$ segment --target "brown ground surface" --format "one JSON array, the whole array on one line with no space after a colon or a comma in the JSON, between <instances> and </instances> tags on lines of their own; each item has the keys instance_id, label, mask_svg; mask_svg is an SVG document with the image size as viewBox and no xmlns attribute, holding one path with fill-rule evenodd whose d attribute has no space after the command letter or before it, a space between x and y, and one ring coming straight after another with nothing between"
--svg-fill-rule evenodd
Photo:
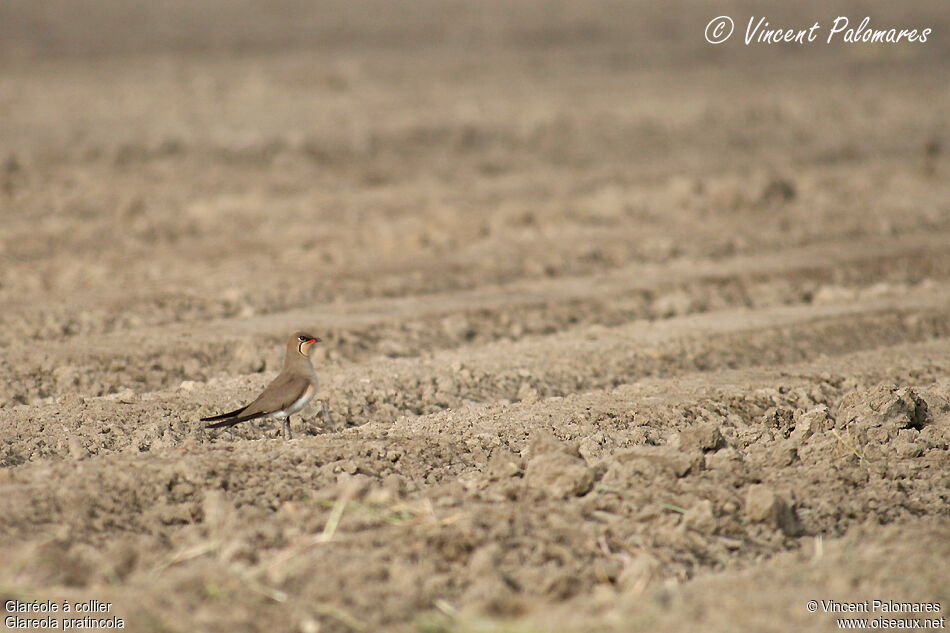
<instances>
[{"instance_id":1,"label":"brown ground surface","mask_svg":"<svg viewBox=\"0 0 950 633\"><path fill-rule=\"evenodd\" d=\"M805 610L808 599L937 601L950 610L950 166L942 150L950 117L950 18L942 2L775 5L767 15L792 26L868 14L879 25L932 26L936 35L924 46L711 47L702 38L706 21L722 12L746 20L762 3L713 8L616 2L365 3L87 2L7 0L0 13L0 598L108 601L133 631L833 631L834 616ZM275 375L286 334L302 327L325 339L315 359L333 419L315 407L294 421L296 439L286 443L269 423L208 433L197 418L242 404Z\"/></svg>"}]
</instances>

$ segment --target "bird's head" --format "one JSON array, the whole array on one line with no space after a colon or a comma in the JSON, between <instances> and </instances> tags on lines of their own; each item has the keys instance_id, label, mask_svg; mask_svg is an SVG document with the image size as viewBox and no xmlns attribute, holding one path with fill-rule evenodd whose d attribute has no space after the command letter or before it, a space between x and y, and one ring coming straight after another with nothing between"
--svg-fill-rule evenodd
<instances>
[{"instance_id":1,"label":"bird's head","mask_svg":"<svg viewBox=\"0 0 950 633\"><path fill-rule=\"evenodd\" d=\"M312 346L322 341L318 338L305 332L297 332L292 335L290 344L296 347L297 352L305 356L309 356Z\"/></svg>"}]
</instances>

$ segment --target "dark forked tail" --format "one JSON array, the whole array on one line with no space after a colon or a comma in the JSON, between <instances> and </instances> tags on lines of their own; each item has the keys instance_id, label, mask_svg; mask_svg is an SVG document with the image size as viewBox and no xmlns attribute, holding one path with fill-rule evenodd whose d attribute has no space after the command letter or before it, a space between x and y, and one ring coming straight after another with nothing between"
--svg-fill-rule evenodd
<instances>
[{"instance_id":1,"label":"dark forked tail","mask_svg":"<svg viewBox=\"0 0 950 633\"><path fill-rule=\"evenodd\" d=\"M201 418L200 421L209 421L222 420L226 418L230 418L239 415L246 407L246 406L230 412L208 417Z\"/></svg>"},{"instance_id":2,"label":"dark forked tail","mask_svg":"<svg viewBox=\"0 0 950 633\"><path fill-rule=\"evenodd\" d=\"M242 422L267 416L267 412L260 412L253 414L244 416L228 417L239 413L245 409L240 409L236 411L228 414L224 414L207 418L202 418L201 421L205 421L222 420L213 424L206 425L206 428L213 429L232 426Z\"/></svg>"}]
</instances>

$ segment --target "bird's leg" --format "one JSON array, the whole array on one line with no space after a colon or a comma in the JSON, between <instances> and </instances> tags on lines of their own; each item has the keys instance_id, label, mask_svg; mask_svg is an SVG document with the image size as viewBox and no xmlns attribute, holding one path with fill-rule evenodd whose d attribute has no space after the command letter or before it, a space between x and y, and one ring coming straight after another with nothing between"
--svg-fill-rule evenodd
<instances>
[{"instance_id":1,"label":"bird's leg","mask_svg":"<svg viewBox=\"0 0 950 633\"><path fill-rule=\"evenodd\" d=\"M290 416L288 416L282 420L283 436L285 440L292 440L292 435L290 425Z\"/></svg>"},{"instance_id":2,"label":"bird's leg","mask_svg":"<svg viewBox=\"0 0 950 633\"><path fill-rule=\"evenodd\" d=\"M332 428L335 424L334 423L330 412L329 403L329 399L325 399L321 401L322 403L322 408L325 420L327 426Z\"/></svg>"}]
</instances>

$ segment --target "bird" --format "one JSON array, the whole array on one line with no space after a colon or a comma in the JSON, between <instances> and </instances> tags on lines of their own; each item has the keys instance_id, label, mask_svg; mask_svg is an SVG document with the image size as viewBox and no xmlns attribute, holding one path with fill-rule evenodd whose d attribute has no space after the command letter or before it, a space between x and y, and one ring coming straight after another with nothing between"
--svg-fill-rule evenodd
<instances>
[{"instance_id":1,"label":"bird","mask_svg":"<svg viewBox=\"0 0 950 633\"><path fill-rule=\"evenodd\" d=\"M282 371L264 390L257 398L248 405L227 413L201 418L201 422L215 422L205 426L209 429L229 427L245 421L263 418L273 418L281 421L284 440L291 440L290 416L304 409L318 390L318 378L310 359L310 351L314 345L322 340L301 330L291 335L288 342Z\"/></svg>"}]
</instances>

